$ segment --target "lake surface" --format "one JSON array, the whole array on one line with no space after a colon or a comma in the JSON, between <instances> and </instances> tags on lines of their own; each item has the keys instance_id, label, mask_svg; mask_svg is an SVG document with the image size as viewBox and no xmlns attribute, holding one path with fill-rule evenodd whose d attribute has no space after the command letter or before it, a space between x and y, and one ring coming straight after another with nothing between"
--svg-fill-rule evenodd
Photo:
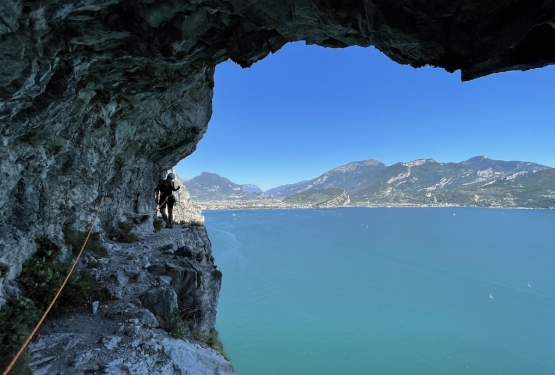
<instances>
[{"instance_id":1,"label":"lake surface","mask_svg":"<svg viewBox=\"0 0 555 375\"><path fill-rule=\"evenodd\" d=\"M555 211L463 208L340 208L323 210L229 210L204 212L216 262L224 274L217 318L217 328L233 364L240 375L434 374L555 374Z\"/></svg>"}]
</instances>

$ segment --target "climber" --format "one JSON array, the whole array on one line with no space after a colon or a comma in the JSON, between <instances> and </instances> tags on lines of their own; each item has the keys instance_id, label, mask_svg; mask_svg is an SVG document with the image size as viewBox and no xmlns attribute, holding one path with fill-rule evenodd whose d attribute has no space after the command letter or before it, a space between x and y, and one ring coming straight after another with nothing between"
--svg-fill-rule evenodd
<instances>
[{"instance_id":1,"label":"climber","mask_svg":"<svg viewBox=\"0 0 555 375\"><path fill-rule=\"evenodd\" d=\"M173 197L173 192L179 190L180 186L176 188L174 183L175 175L174 173L169 173L166 178L160 181L155 191L156 201L159 209L163 218L166 222L166 228L173 229L173 207L176 201L174 195ZM166 216L166 205L168 208L168 213Z\"/></svg>"}]
</instances>

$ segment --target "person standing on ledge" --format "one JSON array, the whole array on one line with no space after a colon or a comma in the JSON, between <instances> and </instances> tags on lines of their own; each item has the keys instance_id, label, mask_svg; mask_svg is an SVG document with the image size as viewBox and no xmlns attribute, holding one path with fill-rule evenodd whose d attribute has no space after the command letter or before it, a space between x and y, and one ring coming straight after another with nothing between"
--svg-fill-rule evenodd
<instances>
[{"instance_id":1,"label":"person standing on ledge","mask_svg":"<svg viewBox=\"0 0 555 375\"><path fill-rule=\"evenodd\" d=\"M173 197L173 192L179 190L180 186L176 188L174 183L175 175L174 173L169 173L165 179L160 181L155 191L156 201L159 209L163 218L166 222L166 228L173 229L173 207L176 201L174 195ZM168 213L166 216L166 205L168 209Z\"/></svg>"}]
</instances>

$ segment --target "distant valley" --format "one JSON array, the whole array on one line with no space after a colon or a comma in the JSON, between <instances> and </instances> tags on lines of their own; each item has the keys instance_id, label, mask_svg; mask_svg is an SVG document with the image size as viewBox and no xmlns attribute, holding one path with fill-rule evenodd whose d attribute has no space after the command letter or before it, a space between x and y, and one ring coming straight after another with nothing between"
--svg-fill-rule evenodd
<instances>
[{"instance_id":1,"label":"distant valley","mask_svg":"<svg viewBox=\"0 0 555 375\"><path fill-rule=\"evenodd\" d=\"M242 185L236 184L224 177L211 173L203 173L185 183L195 201L227 202L226 206L235 206L229 202L243 202L239 207L245 207L244 202L249 201L253 207L320 207L352 205L356 206L425 205L452 205L500 207L549 208L555 206L555 169L532 162L494 160L483 156L478 156L459 163L444 163L429 159L422 159L388 166L378 160L372 159L353 162L335 168L315 178L293 184L283 185L263 192L258 186L250 184Z\"/></svg>"}]
</instances>

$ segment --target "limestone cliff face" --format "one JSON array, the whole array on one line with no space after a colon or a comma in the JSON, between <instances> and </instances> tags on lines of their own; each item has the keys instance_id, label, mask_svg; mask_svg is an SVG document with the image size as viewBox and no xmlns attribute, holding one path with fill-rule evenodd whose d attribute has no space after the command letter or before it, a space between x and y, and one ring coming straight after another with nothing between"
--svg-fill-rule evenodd
<instances>
[{"instance_id":1,"label":"limestone cliff face","mask_svg":"<svg viewBox=\"0 0 555 375\"><path fill-rule=\"evenodd\" d=\"M29 369L34 374L90 374L94 373L117 374L207 374L235 375L234 367L223 358L221 354L195 338L213 334L217 305L221 283L221 275L215 266L210 242L203 226L183 228L176 225L175 229L164 229L158 233L139 233L141 242L132 244L118 244L107 239L101 244L109 250L106 258L95 259L93 255L86 253L81 263L87 263L97 280L95 299L90 309L84 309L72 315L50 320L40 328L38 340L30 346L31 359ZM178 326L172 319L178 310L183 323Z\"/></svg>"},{"instance_id":2,"label":"limestone cliff face","mask_svg":"<svg viewBox=\"0 0 555 375\"><path fill-rule=\"evenodd\" d=\"M133 0L2 0L0 7L0 262L11 266L3 284L19 275L22 261L36 249L32 239L43 234L61 243L61 228L66 224L82 230L90 223L101 194L106 194L123 206L135 211L155 213L151 193L161 172L170 168L193 151L206 130L211 112L215 65L229 59L245 67L280 49L287 42L301 40L326 47L375 46L396 62L417 67L429 64L452 71L460 69L465 80L500 71L541 67L555 62L555 7L552 0L445 1L435 2L388 0L367 1L297 0L209 0ZM125 217L115 208L104 208L100 218L100 227L106 229Z\"/></svg>"},{"instance_id":3,"label":"limestone cliff face","mask_svg":"<svg viewBox=\"0 0 555 375\"><path fill-rule=\"evenodd\" d=\"M331 208L344 206L348 206L350 203L350 198L346 191L345 191L338 196L330 200L316 206L318 208Z\"/></svg>"}]
</instances>

